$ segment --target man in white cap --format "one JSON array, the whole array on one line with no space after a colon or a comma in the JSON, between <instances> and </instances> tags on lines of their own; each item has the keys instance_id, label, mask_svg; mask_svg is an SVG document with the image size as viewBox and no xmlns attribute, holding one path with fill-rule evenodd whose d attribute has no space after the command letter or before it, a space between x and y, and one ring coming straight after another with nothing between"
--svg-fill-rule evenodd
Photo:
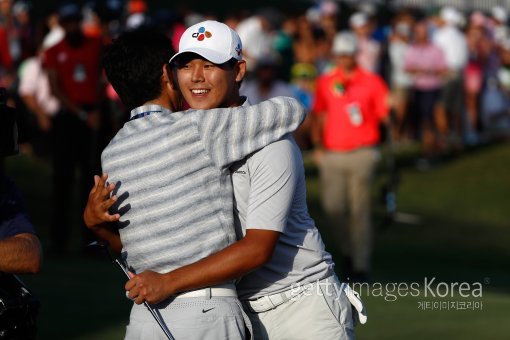
<instances>
[{"instance_id":1,"label":"man in white cap","mask_svg":"<svg viewBox=\"0 0 510 340\"><path fill-rule=\"evenodd\" d=\"M333 271L333 264L330 254L326 252L320 235L308 213L306 203L306 186L300 150L290 135L268 146L231 168L235 197L235 204L239 241L204 259L162 275L151 272L143 272L137 275L125 285L131 298L136 298L136 303L160 301L179 292L215 284L242 277L237 284L238 294L247 310L254 329L254 338L269 339L297 338L350 339L354 337L354 323L351 310L351 302L359 312L360 323L366 322L366 315L360 300L345 284L340 284ZM239 95L239 87L245 72L245 63L242 58L242 44L237 34L226 25L213 21L205 21L190 27L184 33L179 44L179 52L170 61L175 64L177 81L184 98L192 108L210 109L216 107L247 105L246 100ZM220 199L225 199L224 193L219 191ZM138 289L137 285L143 285L144 289Z\"/></svg>"},{"instance_id":2,"label":"man in white cap","mask_svg":"<svg viewBox=\"0 0 510 340\"><path fill-rule=\"evenodd\" d=\"M348 32L342 32L337 34L333 42L332 53L335 59L336 68L318 79L316 86L315 101L313 108L312 141L316 148L316 158L320 171L322 190L322 204L329 219L334 240L344 255L343 271L345 278L354 281L367 282L370 269L372 247L371 206L371 185L379 152L374 148L379 141L379 123L387 121L388 111L388 89L380 77L359 67L356 61L357 44L355 36Z\"/></svg>"}]
</instances>

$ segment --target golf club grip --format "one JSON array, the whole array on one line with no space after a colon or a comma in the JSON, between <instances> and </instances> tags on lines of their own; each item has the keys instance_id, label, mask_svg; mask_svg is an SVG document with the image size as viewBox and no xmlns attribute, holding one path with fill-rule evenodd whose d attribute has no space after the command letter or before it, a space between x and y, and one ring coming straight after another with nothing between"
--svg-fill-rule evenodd
<instances>
[{"instance_id":1,"label":"golf club grip","mask_svg":"<svg viewBox=\"0 0 510 340\"><path fill-rule=\"evenodd\" d=\"M169 340L175 340L159 317L151 306L145 301L144 304L155 320L158 324ZM124 273L128 279L132 279L129 275L128 269L126 267L119 259L115 259L115 263L119 266Z\"/></svg>"}]
</instances>

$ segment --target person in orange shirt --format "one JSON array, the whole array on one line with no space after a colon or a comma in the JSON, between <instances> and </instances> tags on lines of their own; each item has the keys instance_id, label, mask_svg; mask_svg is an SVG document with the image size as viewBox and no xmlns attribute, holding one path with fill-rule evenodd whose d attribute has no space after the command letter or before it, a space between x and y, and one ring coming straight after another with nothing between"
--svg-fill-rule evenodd
<instances>
[{"instance_id":1,"label":"person in orange shirt","mask_svg":"<svg viewBox=\"0 0 510 340\"><path fill-rule=\"evenodd\" d=\"M387 121L389 112L388 101L388 88L379 76L359 67L356 62L357 42L355 36L348 32L341 32L336 35L333 43L332 52L336 66L330 73L323 75L318 79L313 107L312 141L316 148L315 157L320 170L322 190L321 196L324 209L331 223L335 245L340 247L344 258L344 275L346 280L363 282L368 280L372 247L371 214L370 194L372 181L378 157L378 151L374 148L380 141L379 124Z\"/></svg>"}]
</instances>

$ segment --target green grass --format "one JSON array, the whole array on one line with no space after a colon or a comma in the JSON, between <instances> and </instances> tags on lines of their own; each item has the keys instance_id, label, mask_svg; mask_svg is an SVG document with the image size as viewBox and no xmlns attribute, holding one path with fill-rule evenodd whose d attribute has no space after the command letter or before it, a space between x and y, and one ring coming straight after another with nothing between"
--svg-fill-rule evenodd
<instances>
[{"instance_id":1,"label":"green grass","mask_svg":"<svg viewBox=\"0 0 510 340\"><path fill-rule=\"evenodd\" d=\"M427 172L420 172L407 165L415 152L399 151L398 162L401 166L401 183L398 189L398 211L418 215L423 221L419 224L395 223L377 230L374 255L373 283L386 287L390 283L420 283L420 296L398 297L397 301L386 301L384 297L362 292L369 316L368 324L357 327L358 339L506 339L510 333L508 314L510 307L510 221L510 144L500 144L473 150L450 160ZM40 298L43 305L40 316L40 339L122 339L131 303L123 296L124 277L108 260L85 259L80 257L79 240L81 233L76 227L73 233L73 251L67 259L46 258L42 272L36 276L23 276L25 280ZM45 249L48 242L50 170L48 164L23 156L8 158L5 171L15 179L23 191L29 211L40 232ZM452 297L424 297L423 284L425 278L447 283L455 282L482 283L483 297L463 298L457 294ZM316 170L306 158L309 202L311 212L335 258L339 252L331 247L319 200L319 185ZM420 310L419 303L423 301L438 302L462 302L475 301L484 303L482 310ZM385 171L379 171L373 201L377 202L378 188L385 180ZM375 203L374 223L379 224L384 209ZM75 206L75 219L77 226L82 210Z\"/></svg>"}]
</instances>

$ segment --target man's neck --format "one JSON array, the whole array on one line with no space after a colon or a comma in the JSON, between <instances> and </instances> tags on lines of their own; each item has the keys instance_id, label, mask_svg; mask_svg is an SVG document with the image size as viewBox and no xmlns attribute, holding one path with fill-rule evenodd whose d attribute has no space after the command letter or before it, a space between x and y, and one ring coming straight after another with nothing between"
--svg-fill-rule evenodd
<instances>
[{"instance_id":1,"label":"man's neck","mask_svg":"<svg viewBox=\"0 0 510 340\"><path fill-rule=\"evenodd\" d=\"M159 97L157 98L146 102L142 105L158 105L166 109L173 111L175 111L175 108L173 108L170 102L167 98Z\"/></svg>"},{"instance_id":2,"label":"man's neck","mask_svg":"<svg viewBox=\"0 0 510 340\"><path fill-rule=\"evenodd\" d=\"M345 78L349 79L353 77L354 73L355 73L356 67L352 67L354 68L341 68L343 74Z\"/></svg>"}]
</instances>

